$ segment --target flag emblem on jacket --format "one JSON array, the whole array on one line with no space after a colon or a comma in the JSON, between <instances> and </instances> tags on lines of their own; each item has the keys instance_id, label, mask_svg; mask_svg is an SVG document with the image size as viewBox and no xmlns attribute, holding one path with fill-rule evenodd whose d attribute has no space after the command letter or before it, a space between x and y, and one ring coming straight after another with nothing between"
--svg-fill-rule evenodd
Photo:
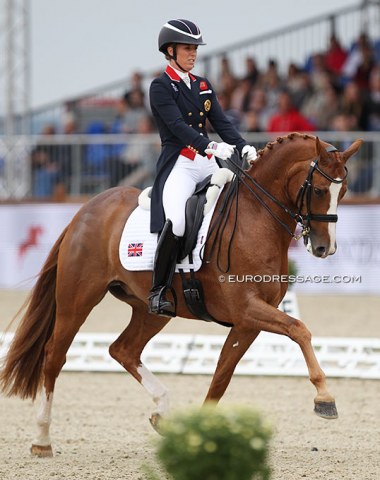
<instances>
[{"instance_id":1,"label":"flag emblem on jacket","mask_svg":"<svg viewBox=\"0 0 380 480\"><path fill-rule=\"evenodd\" d=\"M128 257L141 257L143 253L143 243L132 243L128 244Z\"/></svg>"}]
</instances>

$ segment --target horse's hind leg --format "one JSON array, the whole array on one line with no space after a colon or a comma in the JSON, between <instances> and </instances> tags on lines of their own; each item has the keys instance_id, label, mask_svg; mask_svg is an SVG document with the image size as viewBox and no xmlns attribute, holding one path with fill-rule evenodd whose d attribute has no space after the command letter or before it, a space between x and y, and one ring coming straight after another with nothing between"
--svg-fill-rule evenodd
<instances>
[{"instance_id":1,"label":"horse's hind leg","mask_svg":"<svg viewBox=\"0 0 380 480\"><path fill-rule=\"evenodd\" d=\"M168 392L165 386L141 362L141 354L148 341L164 328L163 327L171 320L168 318L149 314L146 305L142 302L137 300L131 303L133 310L132 316L128 326L113 344L109 348L110 355L124 367L147 391L152 398L156 405L156 409L152 414L150 420L153 427L156 429L160 416L166 414L169 408L169 401Z\"/></svg>"},{"instance_id":2,"label":"horse's hind leg","mask_svg":"<svg viewBox=\"0 0 380 480\"><path fill-rule=\"evenodd\" d=\"M66 354L77 332L95 305L99 303L104 296L107 290L107 285L96 285L94 281L90 281L81 286L80 290L74 285L68 290L57 289L57 307L55 324L53 332L45 347L44 377L44 382L40 407L37 417L37 434L32 444L31 451L32 455L42 457L52 456L52 450L49 429L50 431L52 405L55 382L66 360Z\"/></svg>"}]
</instances>

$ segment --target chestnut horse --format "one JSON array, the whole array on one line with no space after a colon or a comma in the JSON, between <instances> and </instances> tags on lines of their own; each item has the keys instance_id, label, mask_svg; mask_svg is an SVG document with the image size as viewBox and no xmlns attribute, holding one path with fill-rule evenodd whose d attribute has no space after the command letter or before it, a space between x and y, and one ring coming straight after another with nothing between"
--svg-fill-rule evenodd
<instances>
[{"instance_id":1,"label":"chestnut horse","mask_svg":"<svg viewBox=\"0 0 380 480\"><path fill-rule=\"evenodd\" d=\"M313 351L310 332L301 321L286 314L276 308L284 296L288 285L274 280L269 283L219 283L219 262L229 262L230 275L286 275L288 271L287 252L298 222L302 226L305 242L312 255L324 258L336 251L335 225L337 205L346 191L346 161L360 149L362 141L357 139L345 152L339 152L330 145L313 136L294 133L268 144L246 171L240 169L235 177L237 186L222 233L217 227L213 233L220 236L219 251L203 265L197 274L203 285L207 310L218 322L231 326L223 348L205 401L218 401L225 392L238 362L262 330L288 336L300 346L317 393L314 402L315 413L324 418L337 418L335 399L328 391L324 375ZM167 412L169 400L166 388L142 363L140 357L146 343L169 322L169 318L148 314L147 299L152 277L152 272L133 272L123 269L119 259L119 243L125 222L137 205L139 190L127 187L117 187L99 194L83 206L57 240L50 253L27 302L25 311L4 362L0 377L2 390L9 395L34 398L42 388L42 404L37 420L38 432L31 451L36 456L52 456L49 431L55 382L65 362L67 352L76 334L93 308L109 292L132 307L132 316L127 327L109 348L110 355L144 386L157 406L151 418L153 426ZM181 279L175 274L173 286L178 298L177 312L180 317L192 318L181 294ZM205 258L210 257L212 236L206 243ZM214 214L217 219L219 208L227 194L223 191Z\"/></svg>"}]
</instances>

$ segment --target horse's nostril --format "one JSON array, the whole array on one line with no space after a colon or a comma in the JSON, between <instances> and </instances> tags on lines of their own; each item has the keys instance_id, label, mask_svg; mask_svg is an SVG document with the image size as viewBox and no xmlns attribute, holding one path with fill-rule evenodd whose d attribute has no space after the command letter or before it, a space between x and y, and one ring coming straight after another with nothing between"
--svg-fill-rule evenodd
<instances>
[{"instance_id":1,"label":"horse's nostril","mask_svg":"<svg viewBox=\"0 0 380 480\"><path fill-rule=\"evenodd\" d=\"M322 256L326 252L326 248L324 246L320 246L316 248L316 252L318 256Z\"/></svg>"}]
</instances>

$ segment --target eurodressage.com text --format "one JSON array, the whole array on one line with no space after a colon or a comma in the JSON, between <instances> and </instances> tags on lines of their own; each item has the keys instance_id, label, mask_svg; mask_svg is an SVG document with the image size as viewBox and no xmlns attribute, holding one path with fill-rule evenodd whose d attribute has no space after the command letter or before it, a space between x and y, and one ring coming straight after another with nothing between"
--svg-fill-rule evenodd
<instances>
[{"instance_id":1,"label":"eurodressage.com text","mask_svg":"<svg viewBox=\"0 0 380 480\"><path fill-rule=\"evenodd\" d=\"M363 278L359 275L285 275L251 275L247 274L245 275L220 275L218 279L220 283L269 283L273 282L286 283L323 283L330 284L335 283L340 284L361 283Z\"/></svg>"}]
</instances>

